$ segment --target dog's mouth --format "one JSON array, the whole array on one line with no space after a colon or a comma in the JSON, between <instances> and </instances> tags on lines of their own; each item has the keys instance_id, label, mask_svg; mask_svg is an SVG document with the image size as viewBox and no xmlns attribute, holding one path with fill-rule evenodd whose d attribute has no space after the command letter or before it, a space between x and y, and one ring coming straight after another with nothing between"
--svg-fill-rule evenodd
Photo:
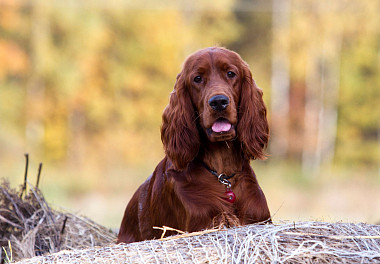
<instances>
[{"instance_id":1,"label":"dog's mouth","mask_svg":"<svg viewBox=\"0 0 380 264\"><path fill-rule=\"evenodd\" d=\"M211 127L207 129L207 133L211 141L221 141L230 140L234 138L236 134L234 126L231 122L224 118L219 118L213 123Z\"/></svg>"},{"instance_id":2,"label":"dog's mouth","mask_svg":"<svg viewBox=\"0 0 380 264\"><path fill-rule=\"evenodd\" d=\"M231 127L232 129L232 124L227 120L223 118L222 118L215 121L211 128L212 132L217 133L224 133L230 131Z\"/></svg>"}]
</instances>

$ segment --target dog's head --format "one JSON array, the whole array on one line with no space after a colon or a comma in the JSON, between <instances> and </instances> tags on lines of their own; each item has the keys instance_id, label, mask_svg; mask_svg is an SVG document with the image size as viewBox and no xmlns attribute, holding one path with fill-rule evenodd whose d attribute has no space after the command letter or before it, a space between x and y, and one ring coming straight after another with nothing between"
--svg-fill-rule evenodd
<instances>
[{"instance_id":1,"label":"dog's head","mask_svg":"<svg viewBox=\"0 0 380 264\"><path fill-rule=\"evenodd\" d=\"M207 140L212 142L238 140L242 143L242 151L246 159L265 158L264 150L268 142L269 132L266 116L266 109L262 97L262 92L255 84L248 66L237 53L224 48L214 47L200 50L189 56L184 64L182 72L178 75L174 90L171 94L169 104L164 111L161 132L161 136L167 156L171 159L176 170L183 170L196 156L199 150L201 139L200 133L205 133Z\"/></svg>"}]
</instances>

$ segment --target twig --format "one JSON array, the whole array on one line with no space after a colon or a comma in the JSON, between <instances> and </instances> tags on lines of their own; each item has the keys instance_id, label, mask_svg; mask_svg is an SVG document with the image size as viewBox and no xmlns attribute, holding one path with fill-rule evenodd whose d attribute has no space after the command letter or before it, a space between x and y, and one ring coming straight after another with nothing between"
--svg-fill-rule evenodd
<instances>
[{"instance_id":1,"label":"twig","mask_svg":"<svg viewBox=\"0 0 380 264\"><path fill-rule=\"evenodd\" d=\"M66 223L68 219L68 216L65 216L65 218L63 222L62 228L60 233L61 235L64 234L65 226L66 228Z\"/></svg>"},{"instance_id":2,"label":"twig","mask_svg":"<svg viewBox=\"0 0 380 264\"><path fill-rule=\"evenodd\" d=\"M41 163L40 162L37 176L36 189L40 188L39 187L39 185L40 177L41 173L43 164Z\"/></svg>"},{"instance_id":3,"label":"twig","mask_svg":"<svg viewBox=\"0 0 380 264\"><path fill-rule=\"evenodd\" d=\"M156 229L163 230L163 232L161 236L161 238L162 240L165 235L166 231L174 231L181 234L185 234L185 232L177 229L172 228L167 226L159 227L153 226L153 229Z\"/></svg>"},{"instance_id":4,"label":"twig","mask_svg":"<svg viewBox=\"0 0 380 264\"><path fill-rule=\"evenodd\" d=\"M28 169L29 161L29 154L27 153L25 153L26 163L25 167L24 182L23 187L20 194L20 198L22 198L23 195L26 190L27 180Z\"/></svg>"},{"instance_id":5,"label":"twig","mask_svg":"<svg viewBox=\"0 0 380 264\"><path fill-rule=\"evenodd\" d=\"M310 233L299 233L285 232L281 234L295 236L306 236L322 238L337 240L354 239L380 239L380 236L347 236L341 235L343 236L335 235L329 236L316 234Z\"/></svg>"},{"instance_id":6,"label":"twig","mask_svg":"<svg viewBox=\"0 0 380 264\"><path fill-rule=\"evenodd\" d=\"M285 202L285 200L280 206L275 213L271 215L272 220L275 216L276 216L279 211L283 206Z\"/></svg>"},{"instance_id":7,"label":"twig","mask_svg":"<svg viewBox=\"0 0 380 264\"><path fill-rule=\"evenodd\" d=\"M6 258L4 259L6 263L12 263L13 261L12 247L10 242L8 239L8 245L10 252L10 259L7 252L5 248L3 247L2 246L4 253L5 251Z\"/></svg>"},{"instance_id":8,"label":"twig","mask_svg":"<svg viewBox=\"0 0 380 264\"><path fill-rule=\"evenodd\" d=\"M52 211L46 201L43 196L40 196L37 189L33 188L33 187L29 182L30 186L30 189L34 196L35 196L36 200L39 204L41 209L44 210L49 217L52 223L55 224L55 223Z\"/></svg>"},{"instance_id":9,"label":"twig","mask_svg":"<svg viewBox=\"0 0 380 264\"><path fill-rule=\"evenodd\" d=\"M14 209L17 216L19 219L20 223L25 223L25 219L23 214L20 210L19 206L18 206L17 202L15 202L10 193L8 193L5 189L2 190L4 195L12 205L13 207L13 211Z\"/></svg>"},{"instance_id":10,"label":"twig","mask_svg":"<svg viewBox=\"0 0 380 264\"><path fill-rule=\"evenodd\" d=\"M22 230L24 230L24 227L21 226L15 223L14 223L11 221L0 215L0 221L5 222L16 228L18 228Z\"/></svg>"},{"instance_id":11,"label":"twig","mask_svg":"<svg viewBox=\"0 0 380 264\"><path fill-rule=\"evenodd\" d=\"M196 236L200 235L207 234L219 231L225 231L225 229L217 228L213 229L209 229L201 231L189 233L186 233L180 230L175 229L170 227L165 226L161 227L155 227L154 225L153 229L156 229L163 230L163 234L161 236L160 240L164 241L169 240L181 238ZM175 231L179 233L181 234L169 237L164 238L166 231Z\"/></svg>"}]
</instances>

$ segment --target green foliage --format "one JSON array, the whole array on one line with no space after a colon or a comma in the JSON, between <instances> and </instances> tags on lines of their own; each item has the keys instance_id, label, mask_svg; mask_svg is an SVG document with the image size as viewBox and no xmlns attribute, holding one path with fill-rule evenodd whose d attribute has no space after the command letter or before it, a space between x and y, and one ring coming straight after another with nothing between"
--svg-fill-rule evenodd
<instances>
[{"instance_id":1,"label":"green foliage","mask_svg":"<svg viewBox=\"0 0 380 264\"><path fill-rule=\"evenodd\" d=\"M3 122L25 137L25 143L33 148L46 161L79 163L83 161L96 163L102 155L107 155L109 162L121 156L131 164L145 161L144 153L152 152L152 156L156 159L162 154L159 133L161 114L186 54L183 48L193 46L195 37L202 40L194 46L224 45L238 36L238 26L231 11L227 9L210 12L206 4L200 4L202 11L198 15L193 10L189 13L182 9L154 9L156 2L149 2L145 8L122 8L91 5L90 3L81 3L75 8L69 6L62 8L58 3L44 3L37 1L29 6L6 4L2 4L1 15L14 18L14 23L4 19L1 24L0 53L5 55L5 65L0 65L1 109L4 117ZM7 104L8 99L19 97L15 106ZM16 32L27 32L22 39ZM232 32L226 35L222 28ZM18 90L23 96L14 95ZM25 20L30 22L29 28Z\"/></svg>"},{"instance_id":2,"label":"green foliage","mask_svg":"<svg viewBox=\"0 0 380 264\"><path fill-rule=\"evenodd\" d=\"M328 5L312 0L292 3L288 30L273 36L272 20L273 16L271 3L263 1L199 1L188 3L171 1L161 2L152 0L137 4L118 2L110 4L101 1L72 3L35 1L31 3L5 1L0 3L0 111L1 119L0 156L11 150L19 153L21 149L35 153L37 159L80 167L90 164L102 170L120 164L142 164L153 166L163 155L159 132L161 116L182 64L187 55L199 48L216 45L226 46L237 50L251 66L254 77L264 92L264 98L270 110L270 95L272 44L277 41L283 41L287 49L290 65L290 92L293 111L288 114L293 123L289 130L302 130L303 126L307 80L312 65L335 58L340 62L337 129L334 161L340 165L379 166L380 109L379 38L379 5L377 1L337 1ZM302 146L308 145L301 139L308 136L298 131L285 140L294 145L293 138L297 138L301 147L290 149L288 157L303 156ZM335 53L335 43L341 43L340 54ZM270 111L269 116L277 115Z\"/></svg>"}]
</instances>

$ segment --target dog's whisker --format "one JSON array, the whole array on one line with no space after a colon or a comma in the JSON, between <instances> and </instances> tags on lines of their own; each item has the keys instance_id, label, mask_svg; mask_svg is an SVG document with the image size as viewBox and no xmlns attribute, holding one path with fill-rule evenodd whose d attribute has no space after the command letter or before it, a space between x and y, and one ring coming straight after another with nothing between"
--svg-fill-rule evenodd
<instances>
[{"instance_id":1,"label":"dog's whisker","mask_svg":"<svg viewBox=\"0 0 380 264\"><path fill-rule=\"evenodd\" d=\"M200 119L201 114L204 114L202 113L198 113L197 111L197 115L194 120L195 121L196 121Z\"/></svg>"}]
</instances>

